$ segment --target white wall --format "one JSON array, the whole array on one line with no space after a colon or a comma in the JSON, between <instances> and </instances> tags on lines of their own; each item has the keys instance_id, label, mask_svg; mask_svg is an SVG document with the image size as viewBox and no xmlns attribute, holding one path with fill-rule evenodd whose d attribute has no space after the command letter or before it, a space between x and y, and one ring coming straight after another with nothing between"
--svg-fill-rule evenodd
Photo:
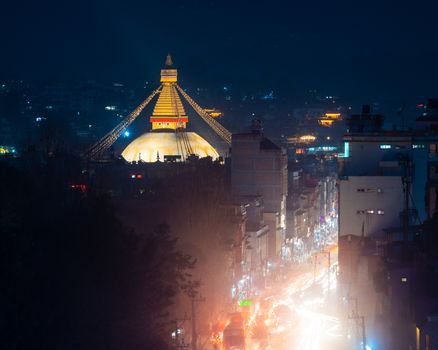
<instances>
[{"instance_id":1,"label":"white wall","mask_svg":"<svg viewBox=\"0 0 438 350\"><path fill-rule=\"evenodd\" d=\"M364 232L366 236L380 232L383 229L391 227L400 227L400 213L404 208L404 199L402 181L400 176L351 176L344 180L339 180L339 236L350 235L362 236L362 225L364 225ZM358 214L358 210L373 210L374 214L367 213L363 214ZM382 215L377 214L378 210L384 211ZM363 189L367 192L359 192L358 189ZM380 194L376 189L381 189Z\"/></svg>"}]
</instances>

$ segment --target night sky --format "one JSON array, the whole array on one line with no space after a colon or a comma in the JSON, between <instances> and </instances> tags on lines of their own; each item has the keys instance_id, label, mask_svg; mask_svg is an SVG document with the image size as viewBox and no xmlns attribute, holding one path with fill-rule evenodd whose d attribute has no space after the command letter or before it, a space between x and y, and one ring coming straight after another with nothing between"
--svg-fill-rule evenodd
<instances>
[{"instance_id":1,"label":"night sky","mask_svg":"<svg viewBox=\"0 0 438 350\"><path fill-rule=\"evenodd\" d=\"M437 23L438 3L414 1L350 1L346 2L326 1L296 1L290 2L262 1L134 1L130 0L18 1L4 3L0 15L0 79L21 79L40 82L79 79L129 82L159 79L158 73L168 52L172 53L185 85L211 87L226 85L236 89L273 89L286 94L312 88L329 93L357 99L405 100L438 96L438 28Z\"/></svg>"}]
</instances>

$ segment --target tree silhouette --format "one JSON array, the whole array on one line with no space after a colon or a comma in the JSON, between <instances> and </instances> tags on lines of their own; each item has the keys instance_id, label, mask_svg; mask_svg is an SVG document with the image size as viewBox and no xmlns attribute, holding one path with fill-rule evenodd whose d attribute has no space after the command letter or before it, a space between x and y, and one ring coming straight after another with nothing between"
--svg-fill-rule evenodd
<instances>
[{"instance_id":1,"label":"tree silhouette","mask_svg":"<svg viewBox=\"0 0 438 350\"><path fill-rule=\"evenodd\" d=\"M59 173L48 171L47 167L38 167L26 172L16 170L0 162L0 181L9 186L2 186L0 209L0 277L4 286L0 292L0 323L2 346L8 349L40 348L61 349L168 349L167 315L181 289L188 280L195 263L193 258L177 250L176 240L170 237L169 226L162 224L139 235L126 227L118 220L109 198L77 196L68 186L61 186L68 181L54 179Z\"/></svg>"}]
</instances>

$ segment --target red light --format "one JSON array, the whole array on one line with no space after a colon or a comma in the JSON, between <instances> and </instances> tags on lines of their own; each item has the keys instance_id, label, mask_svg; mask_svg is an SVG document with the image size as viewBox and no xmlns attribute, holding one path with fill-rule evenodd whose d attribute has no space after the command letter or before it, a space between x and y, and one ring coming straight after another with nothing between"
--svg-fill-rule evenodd
<instances>
[{"instance_id":1,"label":"red light","mask_svg":"<svg viewBox=\"0 0 438 350\"><path fill-rule=\"evenodd\" d=\"M141 179L142 177L142 175L141 174L137 174L136 177L137 179Z\"/></svg>"},{"instance_id":2,"label":"red light","mask_svg":"<svg viewBox=\"0 0 438 350\"><path fill-rule=\"evenodd\" d=\"M85 193L87 189L87 186L84 184L72 184L70 187L73 189L79 190L83 193Z\"/></svg>"}]
</instances>

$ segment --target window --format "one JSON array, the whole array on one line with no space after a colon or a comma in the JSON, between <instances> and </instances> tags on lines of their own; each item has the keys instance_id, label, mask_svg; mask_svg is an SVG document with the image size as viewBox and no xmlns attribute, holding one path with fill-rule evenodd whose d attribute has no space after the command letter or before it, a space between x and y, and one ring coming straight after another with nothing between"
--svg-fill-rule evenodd
<instances>
[{"instance_id":1,"label":"window","mask_svg":"<svg viewBox=\"0 0 438 350\"><path fill-rule=\"evenodd\" d=\"M401 282L406 283L407 282L407 278L406 277L402 277L401 280Z\"/></svg>"},{"instance_id":2,"label":"window","mask_svg":"<svg viewBox=\"0 0 438 350\"><path fill-rule=\"evenodd\" d=\"M383 193L383 189L379 188L359 188L358 187L357 192L364 193Z\"/></svg>"},{"instance_id":3,"label":"window","mask_svg":"<svg viewBox=\"0 0 438 350\"><path fill-rule=\"evenodd\" d=\"M425 145L423 144L413 144L412 147L414 149L424 149L425 147Z\"/></svg>"},{"instance_id":4,"label":"window","mask_svg":"<svg viewBox=\"0 0 438 350\"><path fill-rule=\"evenodd\" d=\"M391 145L387 144L381 144L380 147L380 149L391 149Z\"/></svg>"},{"instance_id":5,"label":"window","mask_svg":"<svg viewBox=\"0 0 438 350\"><path fill-rule=\"evenodd\" d=\"M367 209L363 210L358 210L356 211L357 215L365 215L363 214L374 215L372 214L382 215L384 214L384 210L380 209L378 210L370 209Z\"/></svg>"},{"instance_id":6,"label":"window","mask_svg":"<svg viewBox=\"0 0 438 350\"><path fill-rule=\"evenodd\" d=\"M344 157L347 158L349 157L349 142L344 142Z\"/></svg>"}]
</instances>

